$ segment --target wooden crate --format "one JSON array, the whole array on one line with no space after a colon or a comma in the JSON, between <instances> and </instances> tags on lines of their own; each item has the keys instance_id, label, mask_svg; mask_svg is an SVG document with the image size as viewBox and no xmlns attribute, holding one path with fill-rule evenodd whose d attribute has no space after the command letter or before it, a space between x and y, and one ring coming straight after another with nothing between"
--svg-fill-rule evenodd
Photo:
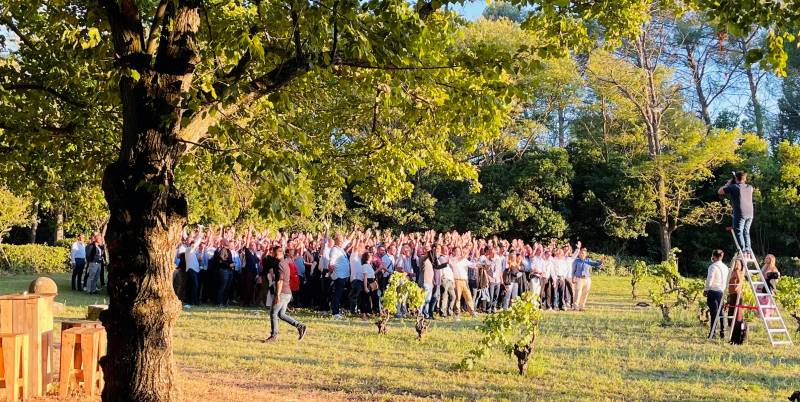
<instances>
[{"instance_id":1,"label":"wooden crate","mask_svg":"<svg viewBox=\"0 0 800 402\"><path fill-rule=\"evenodd\" d=\"M54 295L33 295L17 294L0 296L0 332L24 333L28 335L29 342L28 381L28 388L31 396L42 396L46 392L46 388L53 376L53 319L52 308Z\"/></svg>"}]
</instances>

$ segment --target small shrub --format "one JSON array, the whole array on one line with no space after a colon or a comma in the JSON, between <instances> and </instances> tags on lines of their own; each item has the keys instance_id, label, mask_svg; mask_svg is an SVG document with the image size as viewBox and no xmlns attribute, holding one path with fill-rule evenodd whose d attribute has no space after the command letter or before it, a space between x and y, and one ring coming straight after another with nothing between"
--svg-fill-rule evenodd
<instances>
[{"instance_id":1,"label":"small shrub","mask_svg":"<svg viewBox=\"0 0 800 402\"><path fill-rule=\"evenodd\" d=\"M509 309L488 315L480 329L484 335L477 348L473 349L458 365L460 369L469 370L473 369L476 363L484 358L492 348L499 348L507 355L516 357L519 374L524 375L527 369L528 361L533 350L537 329L542 316L538 296L526 291L520 298L516 300Z\"/></svg>"},{"instance_id":2,"label":"small shrub","mask_svg":"<svg viewBox=\"0 0 800 402\"><path fill-rule=\"evenodd\" d=\"M589 253L589 257L597 261L603 261L603 266L597 270L598 274L613 276L626 276L633 275L633 270L635 266L640 260L630 256L624 255L609 255L597 253Z\"/></svg>"},{"instance_id":3,"label":"small shrub","mask_svg":"<svg viewBox=\"0 0 800 402\"><path fill-rule=\"evenodd\" d=\"M56 247L60 247L70 249L72 245L76 240L75 238L65 238L63 239L57 240L54 245Z\"/></svg>"},{"instance_id":4,"label":"small shrub","mask_svg":"<svg viewBox=\"0 0 800 402\"><path fill-rule=\"evenodd\" d=\"M796 320L798 326L796 331L800 333L800 278L784 276L778 282L776 296L777 301L781 304L788 314Z\"/></svg>"},{"instance_id":5,"label":"small shrub","mask_svg":"<svg viewBox=\"0 0 800 402\"><path fill-rule=\"evenodd\" d=\"M0 245L0 270L18 274L47 273L60 273L69 272L69 248L57 247L35 244L28 244L26 245Z\"/></svg>"},{"instance_id":6,"label":"small shrub","mask_svg":"<svg viewBox=\"0 0 800 402\"><path fill-rule=\"evenodd\" d=\"M781 273L784 277L789 276L796 277L800 277L800 258L796 257L776 257L776 265Z\"/></svg>"},{"instance_id":7,"label":"small shrub","mask_svg":"<svg viewBox=\"0 0 800 402\"><path fill-rule=\"evenodd\" d=\"M658 306L662 314L662 325L670 325L672 322L671 313L674 308L680 308L687 309L694 305L701 306L699 299L704 287L704 282L699 279L689 279L682 277L678 270L677 257L678 249L673 249L668 259L658 264L651 266L650 270L652 274L658 281L660 289L649 293L653 305Z\"/></svg>"},{"instance_id":8,"label":"small shrub","mask_svg":"<svg viewBox=\"0 0 800 402\"><path fill-rule=\"evenodd\" d=\"M603 265L597 271L598 274L613 276L621 276L625 275L625 267L619 266L618 261L616 257L612 255L608 255L597 253L589 253L590 258L596 261L603 261Z\"/></svg>"},{"instance_id":9,"label":"small shrub","mask_svg":"<svg viewBox=\"0 0 800 402\"><path fill-rule=\"evenodd\" d=\"M631 280L630 278L632 300L636 300L638 298L637 291L637 285L645 278L651 274L651 267L644 262L640 260L636 260L631 267Z\"/></svg>"},{"instance_id":10,"label":"small shrub","mask_svg":"<svg viewBox=\"0 0 800 402\"><path fill-rule=\"evenodd\" d=\"M389 282L382 297L382 304L383 308L379 319L376 323L379 334L386 334L388 329L387 325L390 318L398 313L398 307L404 303L408 309L413 315L417 315L424 302L425 295L423 290L414 282L408 279L407 274L396 272L390 276ZM421 325L418 320L417 326L418 330L418 337L421 339L427 326L423 317ZM423 328L422 332L418 328Z\"/></svg>"}]
</instances>

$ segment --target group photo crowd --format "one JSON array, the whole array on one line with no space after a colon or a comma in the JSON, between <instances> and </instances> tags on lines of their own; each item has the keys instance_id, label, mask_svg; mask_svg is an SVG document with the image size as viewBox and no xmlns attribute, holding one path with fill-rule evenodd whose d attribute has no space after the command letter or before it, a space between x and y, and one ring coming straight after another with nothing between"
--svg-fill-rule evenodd
<instances>
[{"instance_id":1,"label":"group photo crowd","mask_svg":"<svg viewBox=\"0 0 800 402\"><path fill-rule=\"evenodd\" d=\"M519 239L477 238L468 233L430 231L419 233L394 235L388 231L357 230L347 234L259 233L249 229L237 235L235 228L222 228L216 234L200 226L183 235L183 239L176 249L175 290L186 308L204 303L219 305L270 306L279 304L331 312L339 320L345 312L365 318L381 312L381 297L393 272L401 272L425 291L425 301L421 313L427 318L459 316L463 310L471 314L507 309L516 297L528 291L540 294L543 309L583 310L591 287L591 269L602 264L589 258L581 243L559 245L555 239L545 245L538 243L528 244ZM410 313L401 306L399 315Z\"/></svg>"}]
</instances>

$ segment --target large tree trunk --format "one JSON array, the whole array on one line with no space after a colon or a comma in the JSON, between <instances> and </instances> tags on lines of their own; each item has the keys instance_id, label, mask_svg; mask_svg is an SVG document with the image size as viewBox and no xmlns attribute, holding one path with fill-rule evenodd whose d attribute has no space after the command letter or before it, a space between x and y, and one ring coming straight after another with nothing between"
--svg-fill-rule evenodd
<instances>
[{"instance_id":1,"label":"large tree trunk","mask_svg":"<svg viewBox=\"0 0 800 402\"><path fill-rule=\"evenodd\" d=\"M744 70L746 75L747 76L754 116L754 120L757 135L762 138L765 138L765 132L763 111L762 106L758 98L758 81L752 68L749 64Z\"/></svg>"},{"instance_id":2,"label":"large tree trunk","mask_svg":"<svg viewBox=\"0 0 800 402\"><path fill-rule=\"evenodd\" d=\"M759 80L756 76L756 74L751 65L745 62L743 70L748 81L748 88L750 93L751 103L753 108L755 129L758 136L765 139L765 132L763 111L762 106L758 98L758 90ZM742 53L742 57L746 58L747 53L750 49L749 44L752 37L750 38L738 38L737 41L738 46Z\"/></svg>"},{"instance_id":3,"label":"large tree trunk","mask_svg":"<svg viewBox=\"0 0 800 402\"><path fill-rule=\"evenodd\" d=\"M694 47L689 45L685 45L684 48L686 52L686 62L691 71L693 84L694 85L697 97L700 115L707 126L711 126L712 123L709 110L708 99L703 88L702 75L700 66L694 57Z\"/></svg>"},{"instance_id":4,"label":"large tree trunk","mask_svg":"<svg viewBox=\"0 0 800 402\"><path fill-rule=\"evenodd\" d=\"M667 199L665 178L664 178L663 174L659 174L656 185L657 187L657 200L659 232L660 248L661 260L666 261L672 248L671 243L671 233L667 210Z\"/></svg>"},{"instance_id":5,"label":"large tree trunk","mask_svg":"<svg viewBox=\"0 0 800 402\"><path fill-rule=\"evenodd\" d=\"M38 204L34 204L32 208L32 214L33 218L30 223L29 228L29 243L36 244L39 219L38 210L39 212Z\"/></svg>"},{"instance_id":6,"label":"large tree trunk","mask_svg":"<svg viewBox=\"0 0 800 402\"><path fill-rule=\"evenodd\" d=\"M181 102L190 85L197 56L195 34L199 25L197 2L167 3L170 29L162 34L155 65L151 68L140 67L141 78L123 77L120 81L123 121L122 142L118 159L105 170L102 186L111 212L105 237L109 254L109 309L100 316L108 332L108 355L101 360L106 382L102 395L104 401L180 401L172 345L172 331L181 309L172 286L174 247L180 240L180 232L187 218L187 202L175 187L174 169L184 148L179 137L184 110ZM124 49L131 54L141 54L140 33L113 19L126 17L126 9L116 10L109 7L109 14L116 25L115 47Z\"/></svg>"},{"instance_id":7,"label":"large tree trunk","mask_svg":"<svg viewBox=\"0 0 800 402\"><path fill-rule=\"evenodd\" d=\"M64 216L63 209L59 208L56 208L54 215L53 242L53 244L57 244L60 241L64 239Z\"/></svg>"},{"instance_id":8,"label":"large tree trunk","mask_svg":"<svg viewBox=\"0 0 800 402\"><path fill-rule=\"evenodd\" d=\"M564 148L566 145L566 123L565 112L564 107L558 106L557 112L557 116L558 142L560 148Z\"/></svg>"},{"instance_id":9,"label":"large tree trunk","mask_svg":"<svg viewBox=\"0 0 800 402\"><path fill-rule=\"evenodd\" d=\"M154 130L145 133L136 147L141 158L133 166L121 160L109 166L104 175L104 188L112 217L108 225L107 242L110 257L108 278L110 302L108 310L100 316L108 332L108 354L101 362L106 378L106 384L102 395L104 401L179 401L172 350L172 329L180 311L180 304L172 288L173 247L180 238L180 228L187 214L186 202L175 189L170 163L160 163L164 154L174 153L171 146L160 141L161 134ZM144 155L153 155L152 163L148 163Z\"/></svg>"}]
</instances>

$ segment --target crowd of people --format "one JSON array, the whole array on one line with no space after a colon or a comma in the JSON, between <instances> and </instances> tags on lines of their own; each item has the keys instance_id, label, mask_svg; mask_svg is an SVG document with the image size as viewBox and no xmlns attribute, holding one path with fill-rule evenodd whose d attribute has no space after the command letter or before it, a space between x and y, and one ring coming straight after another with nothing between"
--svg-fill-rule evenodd
<instances>
[{"instance_id":1,"label":"crowd of people","mask_svg":"<svg viewBox=\"0 0 800 402\"><path fill-rule=\"evenodd\" d=\"M602 263L591 259L579 241L575 248L568 244L558 246L557 242L527 244L521 240L482 239L467 233L437 233L433 231L409 234L367 230L335 235L320 234L255 232L252 228L238 235L233 227L211 231L200 226L185 234L176 251L176 291L187 309L204 302L223 306L234 303L244 306L273 306L273 314L299 328L305 328L286 314L286 305L329 311L334 318L341 319L345 312L364 318L381 312L381 297L392 273L401 272L425 291L425 302L420 312L429 319L453 316L459 318L462 310L472 314L507 309L518 295L528 291L540 294L543 309L584 310L591 286L591 271ZM400 315L409 313L401 308Z\"/></svg>"},{"instance_id":2,"label":"crowd of people","mask_svg":"<svg viewBox=\"0 0 800 402\"><path fill-rule=\"evenodd\" d=\"M105 243L102 236L99 232L95 232L90 237L90 241L86 245L84 235L80 234L71 246L69 259L72 270L71 285L71 290L76 291L82 291L91 294L97 294L99 290L105 286L105 266L107 260L105 250Z\"/></svg>"}]
</instances>

